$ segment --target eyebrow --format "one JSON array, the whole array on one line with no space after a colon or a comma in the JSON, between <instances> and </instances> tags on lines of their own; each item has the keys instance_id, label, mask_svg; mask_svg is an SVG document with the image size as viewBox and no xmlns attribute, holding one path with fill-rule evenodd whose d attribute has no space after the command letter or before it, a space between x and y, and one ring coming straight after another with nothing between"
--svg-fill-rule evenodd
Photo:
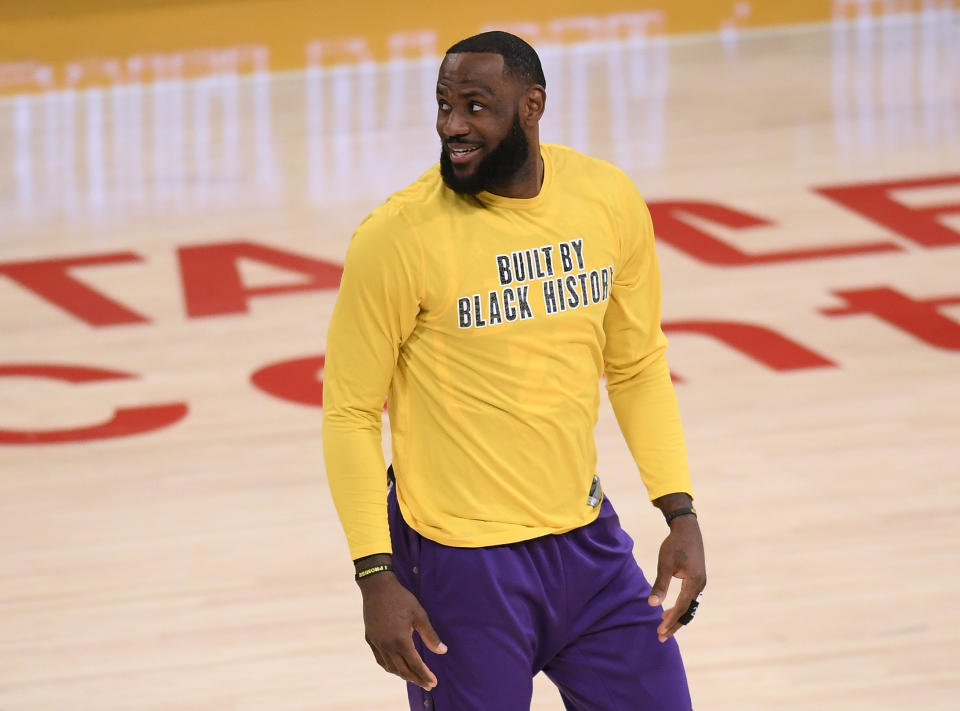
<instances>
[{"instance_id":1,"label":"eyebrow","mask_svg":"<svg viewBox=\"0 0 960 711\"><path fill-rule=\"evenodd\" d=\"M478 81L476 84L458 93L459 96L466 98L473 96L493 97L495 95L492 89L486 85ZM447 90L438 83L436 91L439 95L443 89L445 91Z\"/></svg>"}]
</instances>

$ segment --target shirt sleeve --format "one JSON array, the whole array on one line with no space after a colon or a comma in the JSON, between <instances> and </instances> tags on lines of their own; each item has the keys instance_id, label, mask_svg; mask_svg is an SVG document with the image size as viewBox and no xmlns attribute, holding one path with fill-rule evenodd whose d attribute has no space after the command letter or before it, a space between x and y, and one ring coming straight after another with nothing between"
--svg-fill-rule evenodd
<instances>
[{"instance_id":1,"label":"shirt sleeve","mask_svg":"<svg viewBox=\"0 0 960 711\"><path fill-rule=\"evenodd\" d=\"M346 257L340 288L328 331L324 371L323 446L325 465L331 493L354 560L371 554L392 552L386 509L386 473L381 441L382 412L400 350L416 325L421 303L422 252L416 237L401 211L385 205L364 221L353 236Z\"/></svg>"},{"instance_id":2,"label":"shirt sleeve","mask_svg":"<svg viewBox=\"0 0 960 711\"><path fill-rule=\"evenodd\" d=\"M667 342L661 327L661 285L652 222L648 208L630 180L623 175L624 185L621 199L620 256L616 264L610 302L604 320L605 341L604 354L608 394L624 438L639 469L651 500L670 493L683 492L693 495L678 404L665 355Z\"/></svg>"}]
</instances>

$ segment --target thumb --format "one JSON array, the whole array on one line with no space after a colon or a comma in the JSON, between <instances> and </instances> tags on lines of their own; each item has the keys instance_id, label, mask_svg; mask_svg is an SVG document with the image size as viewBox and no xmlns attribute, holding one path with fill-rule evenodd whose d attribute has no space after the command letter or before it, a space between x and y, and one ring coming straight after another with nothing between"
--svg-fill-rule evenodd
<instances>
[{"instance_id":1,"label":"thumb","mask_svg":"<svg viewBox=\"0 0 960 711\"><path fill-rule=\"evenodd\" d=\"M425 611L421 608L420 612L416 616L413 621L414 627L419 634L422 640L429 650L437 654L445 654L447 651L447 646L440 640L439 636L433 628Z\"/></svg>"},{"instance_id":2,"label":"thumb","mask_svg":"<svg viewBox=\"0 0 960 711\"><path fill-rule=\"evenodd\" d=\"M650 596L648 598L648 604L653 607L660 605L665 599L672 575L661 554L658 564L657 576L652 588Z\"/></svg>"}]
</instances>

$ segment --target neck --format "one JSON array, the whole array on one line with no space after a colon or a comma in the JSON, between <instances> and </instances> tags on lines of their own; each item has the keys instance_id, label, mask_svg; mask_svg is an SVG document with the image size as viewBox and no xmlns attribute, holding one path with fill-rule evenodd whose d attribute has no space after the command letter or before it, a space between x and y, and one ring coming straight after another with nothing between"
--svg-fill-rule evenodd
<instances>
[{"instance_id":1,"label":"neck","mask_svg":"<svg viewBox=\"0 0 960 711\"><path fill-rule=\"evenodd\" d=\"M512 176L510 180L490 187L487 192L503 197L523 199L536 197L539 193L544 179L544 164L540 152L539 141L532 138L529 142L530 151L527 159L518 171Z\"/></svg>"}]
</instances>

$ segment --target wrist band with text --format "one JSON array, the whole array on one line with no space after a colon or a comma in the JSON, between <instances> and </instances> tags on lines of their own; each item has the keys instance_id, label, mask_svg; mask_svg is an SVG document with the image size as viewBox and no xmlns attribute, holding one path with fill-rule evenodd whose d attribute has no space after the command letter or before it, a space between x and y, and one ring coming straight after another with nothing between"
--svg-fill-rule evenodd
<instances>
[{"instance_id":1,"label":"wrist band with text","mask_svg":"<svg viewBox=\"0 0 960 711\"><path fill-rule=\"evenodd\" d=\"M355 580L358 581L369 576L379 573L393 571L393 566L389 564L380 564L360 571L355 574Z\"/></svg>"}]
</instances>

